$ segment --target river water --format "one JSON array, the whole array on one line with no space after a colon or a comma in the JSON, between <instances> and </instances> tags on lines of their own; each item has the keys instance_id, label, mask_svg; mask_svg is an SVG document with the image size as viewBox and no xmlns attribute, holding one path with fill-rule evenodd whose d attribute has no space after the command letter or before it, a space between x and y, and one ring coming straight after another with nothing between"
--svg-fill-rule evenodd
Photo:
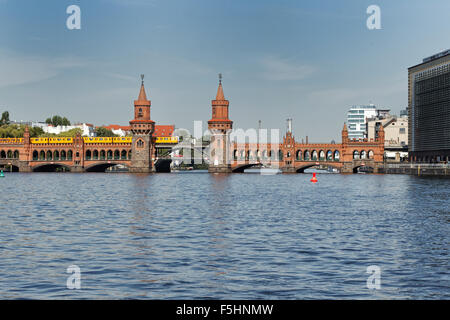
<instances>
[{"instance_id":1,"label":"river water","mask_svg":"<svg viewBox=\"0 0 450 320\"><path fill-rule=\"evenodd\" d=\"M318 184L309 183L312 174L288 174L270 175L250 174L215 175L199 172L182 172L166 174L141 175L122 173L111 174L95 173L11 173L0 179L0 298L9 299L295 299L450 299L449 245L450 223L450 179L430 178L401 175L363 175L318 174ZM81 289L68 290L66 283L70 275L66 269L73 264L80 268ZM378 266L380 287L372 290L367 287L367 266Z\"/></svg>"}]
</instances>

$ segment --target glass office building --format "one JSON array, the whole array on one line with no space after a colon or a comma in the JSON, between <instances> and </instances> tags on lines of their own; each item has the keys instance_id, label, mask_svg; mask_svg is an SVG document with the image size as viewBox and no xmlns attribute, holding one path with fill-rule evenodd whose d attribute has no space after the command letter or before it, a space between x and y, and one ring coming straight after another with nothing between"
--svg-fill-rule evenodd
<instances>
[{"instance_id":1,"label":"glass office building","mask_svg":"<svg viewBox=\"0 0 450 320\"><path fill-rule=\"evenodd\" d=\"M424 162L437 162L450 160L450 50L448 50L424 59L422 63L408 69L408 90L409 134L408 140L409 144L409 156L411 161Z\"/></svg>"},{"instance_id":2,"label":"glass office building","mask_svg":"<svg viewBox=\"0 0 450 320\"><path fill-rule=\"evenodd\" d=\"M365 106L364 105L360 106L352 106L349 110L347 114L347 121L348 135L349 139L358 139L356 140L367 138L367 123L366 119L371 118L377 115L376 108L374 105L369 105Z\"/></svg>"}]
</instances>

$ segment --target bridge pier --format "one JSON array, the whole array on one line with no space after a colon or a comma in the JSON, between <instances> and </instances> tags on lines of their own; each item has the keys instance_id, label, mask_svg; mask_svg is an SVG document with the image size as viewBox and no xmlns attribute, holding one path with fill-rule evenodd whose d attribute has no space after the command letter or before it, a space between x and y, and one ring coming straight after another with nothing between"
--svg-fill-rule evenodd
<instances>
[{"instance_id":1,"label":"bridge pier","mask_svg":"<svg viewBox=\"0 0 450 320\"><path fill-rule=\"evenodd\" d=\"M224 165L210 165L208 168L208 172L211 173L231 173L232 171L231 165L226 165L226 164Z\"/></svg>"},{"instance_id":2,"label":"bridge pier","mask_svg":"<svg viewBox=\"0 0 450 320\"><path fill-rule=\"evenodd\" d=\"M280 168L283 174L284 173L297 173L297 169L295 167L291 166L285 166Z\"/></svg>"}]
</instances>

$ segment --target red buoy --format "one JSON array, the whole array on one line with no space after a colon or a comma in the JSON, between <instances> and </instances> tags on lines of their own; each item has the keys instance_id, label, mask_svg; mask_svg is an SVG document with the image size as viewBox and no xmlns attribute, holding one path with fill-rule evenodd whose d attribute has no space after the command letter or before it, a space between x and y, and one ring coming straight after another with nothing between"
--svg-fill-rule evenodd
<instances>
[{"instance_id":1,"label":"red buoy","mask_svg":"<svg viewBox=\"0 0 450 320\"><path fill-rule=\"evenodd\" d=\"M313 176L311 180L310 181L314 183L318 182L317 178L316 177L316 173L313 173Z\"/></svg>"}]
</instances>

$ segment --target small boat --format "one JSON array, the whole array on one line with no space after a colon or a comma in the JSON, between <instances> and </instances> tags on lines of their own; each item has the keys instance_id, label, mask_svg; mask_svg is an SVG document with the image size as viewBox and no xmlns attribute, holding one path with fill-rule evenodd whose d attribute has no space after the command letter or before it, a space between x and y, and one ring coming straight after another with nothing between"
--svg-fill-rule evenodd
<instances>
[{"instance_id":1,"label":"small boat","mask_svg":"<svg viewBox=\"0 0 450 320\"><path fill-rule=\"evenodd\" d=\"M1 170L0 173L0 178L6 177L5 176L3 172L3 170Z\"/></svg>"}]
</instances>

